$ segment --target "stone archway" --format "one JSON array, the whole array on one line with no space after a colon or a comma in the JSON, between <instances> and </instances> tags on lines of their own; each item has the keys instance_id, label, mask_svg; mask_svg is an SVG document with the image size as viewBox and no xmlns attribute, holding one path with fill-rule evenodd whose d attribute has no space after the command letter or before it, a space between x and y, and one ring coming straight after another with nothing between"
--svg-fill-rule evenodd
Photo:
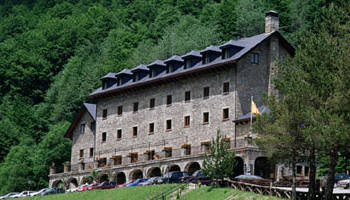
<instances>
[{"instance_id":1,"label":"stone archway","mask_svg":"<svg viewBox=\"0 0 350 200\"><path fill-rule=\"evenodd\" d=\"M120 172L116 174L116 179L117 185L123 184L126 183L126 176L124 172Z\"/></svg>"},{"instance_id":2,"label":"stone archway","mask_svg":"<svg viewBox=\"0 0 350 200\"><path fill-rule=\"evenodd\" d=\"M185 171L187 171L189 175L191 175L196 171L201 169L201 167L199 163L197 162L192 162L188 163L185 167Z\"/></svg>"},{"instance_id":3,"label":"stone archway","mask_svg":"<svg viewBox=\"0 0 350 200\"><path fill-rule=\"evenodd\" d=\"M110 181L109 180L108 174L102 174L99 178L99 182L101 182L101 183L106 181Z\"/></svg>"},{"instance_id":4,"label":"stone archway","mask_svg":"<svg viewBox=\"0 0 350 200\"><path fill-rule=\"evenodd\" d=\"M234 170L234 174L233 176L235 177L239 175L244 174L244 162L242 158L240 157L235 157L235 160L236 164Z\"/></svg>"},{"instance_id":5,"label":"stone archway","mask_svg":"<svg viewBox=\"0 0 350 200\"><path fill-rule=\"evenodd\" d=\"M55 180L52 184L51 188L52 187L53 189L54 187L59 188L57 187L61 188L64 188L64 182L63 184L62 180Z\"/></svg>"},{"instance_id":6,"label":"stone archway","mask_svg":"<svg viewBox=\"0 0 350 200\"><path fill-rule=\"evenodd\" d=\"M275 171L274 166L274 164L266 157L259 157L257 158L256 158L254 166L254 175L260 176L264 178L274 178Z\"/></svg>"},{"instance_id":7,"label":"stone archway","mask_svg":"<svg viewBox=\"0 0 350 200\"><path fill-rule=\"evenodd\" d=\"M86 176L82 178L80 182L80 186L81 185L88 183L89 184L93 182L92 177L88 176Z\"/></svg>"},{"instance_id":8,"label":"stone archway","mask_svg":"<svg viewBox=\"0 0 350 200\"><path fill-rule=\"evenodd\" d=\"M158 167L153 167L149 169L147 173L147 177L151 178L152 177L157 177L162 176L161 171L162 170Z\"/></svg>"},{"instance_id":9,"label":"stone archway","mask_svg":"<svg viewBox=\"0 0 350 200\"><path fill-rule=\"evenodd\" d=\"M129 179L132 180L137 180L135 179L143 178L143 174L142 170L138 169L133 170L131 173L130 171Z\"/></svg>"},{"instance_id":10,"label":"stone archway","mask_svg":"<svg viewBox=\"0 0 350 200\"><path fill-rule=\"evenodd\" d=\"M69 188L74 188L78 187L78 182L76 178L70 178L69 181Z\"/></svg>"},{"instance_id":11,"label":"stone archway","mask_svg":"<svg viewBox=\"0 0 350 200\"><path fill-rule=\"evenodd\" d=\"M180 166L175 164L176 165L171 165L169 168L168 172L177 171L181 171L181 170Z\"/></svg>"}]
</instances>

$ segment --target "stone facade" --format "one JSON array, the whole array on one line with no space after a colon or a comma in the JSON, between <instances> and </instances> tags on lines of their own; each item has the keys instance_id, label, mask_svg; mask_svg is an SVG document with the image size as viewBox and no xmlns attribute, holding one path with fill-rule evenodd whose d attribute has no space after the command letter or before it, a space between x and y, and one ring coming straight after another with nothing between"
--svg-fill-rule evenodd
<instances>
[{"instance_id":1,"label":"stone facade","mask_svg":"<svg viewBox=\"0 0 350 200\"><path fill-rule=\"evenodd\" d=\"M109 96L96 98L96 131L92 130L89 125L93 120L87 111L77 124L86 124L84 134L80 130L80 126L76 126L72 135L73 144L72 148L71 171L67 173L76 185L84 182L84 178L90 174L92 170L100 171L107 179L123 183L131 179L142 177L160 176L169 171L178 170L192 172L201 168L206 147L210 140L215 137L218 130L230 141L230 149L236 152L238 164L235 170L239 174L254 174L272 178L281 173L281 167L270 165L265 153L258 149L251 139L257 136L250 132L250 123L246 121L237 123L233 122L236 118L250 112L250 98L254 96L254 102L259 106L263 104L263 94L277 94L271 82L276 61L290 54L281 42L281 38L276 34L265 39L235 62L228 63L214 68L189 75L185 75L173 80L119 92ZM56 186L61 178L61 174L50 174L50 186ZM258 63L252 63L252 54L258 54ZM204 87L209 87L209 97L204 97ZM190 124L186 127L184 122L186 115L190 117ZM229 92L223 93L223 87L229 83ZM190 100L185 102L185 94L190 90ZM209 121L204 123L204 113L209 113ZM150 108L150 99L155 99L154 108ZM228 117L224 118L224 109L228 109ZM168 120L171 120L171 129L167 129ZM152 122L154 131L150 134L150 126ZM171 104L168 104L168 95L171 95ZM171 157L165 152L171 149ZM88 152L93 148L93 156ZM133 108L137 102L137 111ZM135 127L137 127L137 136L135 136ZM121 106L123 113L118 113ZM137 160L132 156L137 154ZM117 138L120 133L122 138Z\"/></svg>"}]
</instances>

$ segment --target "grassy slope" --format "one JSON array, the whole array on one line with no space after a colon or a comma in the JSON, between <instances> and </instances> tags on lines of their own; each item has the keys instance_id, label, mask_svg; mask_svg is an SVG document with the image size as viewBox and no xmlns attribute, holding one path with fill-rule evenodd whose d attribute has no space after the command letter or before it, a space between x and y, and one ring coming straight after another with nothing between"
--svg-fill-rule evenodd
<instances>
[{"instance_id":1,"label":"grassy slope","mask_svg":"<svg viewBox=\"0 0 350 200\"><path fill-rule=\"evenodd\" d=\"M202 187L202 188L194 190L191 191L182 196L181 200L196 200L200 199L213 200L222 200L229 197L233 200L248 200L246 199L253 200L283 200L275 197L259 195L254 193L249 192L245 192L228 188L220 188L206 187Z\"/></svg>"},{"instance_id":2,"label":"grassy slope","mask_svg":"<svg viewBox=\"0 0 350 200\"><path fill-rule=\"evenodd\" d=\"M130 187L118 189L100 190L96 190L84 192L79 193L79 192L72 193L66 194L50 195L42 197L26 198L26 200L141 200L148 199L158 194L162 193L177 186L175 185L152 185L154 186L134 187Z\"/></svg>"}]
</instances>

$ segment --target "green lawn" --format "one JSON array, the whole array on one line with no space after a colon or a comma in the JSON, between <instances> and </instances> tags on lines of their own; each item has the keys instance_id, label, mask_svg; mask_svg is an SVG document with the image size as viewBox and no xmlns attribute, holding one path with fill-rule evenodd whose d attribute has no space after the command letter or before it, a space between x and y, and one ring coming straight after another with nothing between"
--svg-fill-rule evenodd
<instances>
[{"instance_id":1,"label":"green lawn","mask_svg":"<svg viewBox=\"0 0 350 200\"><path fill-rule=\"evenodd\" d=\"M174 184L169 184L167 185L156 185L140 187L130 187L114 189L104 190L97 190L82 192L77 192L73 193L65 194L50 195L41 197L26 198L26 200L143 200L148 199L159 194L167 191L178 186Z\"/></svg>"},{"instance_id":2,"label":"green lawn","mask_svg":"<svg viewBox=\"0 0 350 200\"><path fill-rule=\"evenodd\" d=\"M185 194L181 197L181 200L196 200L200 199L211 200L221 200L225 199L229 197L230 200L283 200L275 197L259 195L254 193L249 192L245 192L228 188L203 187L201 187L201 188L193 190Z\"/></svg>"},{"instance_id":3,"label":"green lawn","mask_svg":"<svg viewBox=\"0 0 350 200\"><path fill-rule=\"evenodd\" d=\"M173 189L179 185L173 184L168 184L166 185L158 185L121 188L117 189L103 190L96 190L84 192L78 192L66 194L50 195L41 197L27 198L25 199L29 200L144 200L149 199L158 195L162 193ZM202 187L191 191L185 194L181 198L181 200L196 200L200 199L207 200L222 200L230 197L230 200L283 200L278 198L267 196L258 195L254 193L240 191L229 188L224 188L206 187Z\"/></svg>"}]
</instances>

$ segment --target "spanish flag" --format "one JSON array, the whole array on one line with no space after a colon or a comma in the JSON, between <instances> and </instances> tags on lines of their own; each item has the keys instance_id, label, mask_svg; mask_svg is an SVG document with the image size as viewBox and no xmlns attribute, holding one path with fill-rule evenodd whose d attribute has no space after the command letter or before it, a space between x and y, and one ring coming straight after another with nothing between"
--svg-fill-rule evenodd
<instances>
[{"instance_id":1,"label":"spanish flag","mask_svg":"<svg viewBox=\"0 0 350 200\"><path fill-rule=\"evenodd\" d=\"M260 113L256 105L252 99L251 104L251 113L253 114L260 115Z\"/></svg>"}]
</instances>

